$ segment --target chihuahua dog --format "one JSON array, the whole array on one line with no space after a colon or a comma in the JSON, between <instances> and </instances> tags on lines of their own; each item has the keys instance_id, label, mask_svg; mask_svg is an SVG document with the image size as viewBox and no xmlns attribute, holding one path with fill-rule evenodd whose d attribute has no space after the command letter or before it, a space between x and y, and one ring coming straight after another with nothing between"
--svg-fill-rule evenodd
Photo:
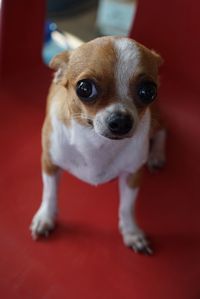
<instances>
[{"instance_id":1,"label":"chihuahua dog","mask_svg":"<svg viewBox=\"0 0 200 299\"><path fill-rule=\"evenodd\" d=\"M161 56L128 37L99 37L70 52L63 52L54 57L50 63L50 67L55 70L55 76L48 96L46 116L42 132L42 168L43 188L42 203L34 217L30 228L34 239L42 235L47 236L54 227L57 213L57 193L59 178L61 170L65 170L82 180L93 185L105 183L115 178L119 178L119 193L120 197L119 210L119 226L124 244L136 252L152 255L152 250L144 233L135 220L134 213L135 202L139 189L141 170L146 161L151 169L162 167L165 161L165 131L162 126L152 127L152 104L157 97L158 79L158 69L162 61Z\"/></svg>"}]
</instances>

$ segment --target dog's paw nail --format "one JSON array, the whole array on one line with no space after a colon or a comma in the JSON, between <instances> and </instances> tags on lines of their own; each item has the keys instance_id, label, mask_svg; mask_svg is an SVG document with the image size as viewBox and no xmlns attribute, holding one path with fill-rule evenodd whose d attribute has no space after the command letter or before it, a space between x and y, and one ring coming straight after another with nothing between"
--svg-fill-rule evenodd
<instances>
[{"instance_id":1,"label":"dog's paw nail","mask_svg":"<svg viewBox=\"0 0 200 299\"><path fill-rule=\"evenodd\" d=\"M49 235L50 231L46 230L44 232L44 236L47 238Z\"/></svg>"},{"instance_id":2,"label":"dog's paw nail","mask_svg":"<svg viewBox=\"0 0 200 299\"><path fill-rule=\"evenodd\" d=\"M133 246L132 249L137 253L150 256L151 255L153 255L153 250L148 246L143 247L139 248L138 248L135 246Z\"/></svg>"},{"instance_id":3,"label":"dog's paw nail","mask_svg":"<svg viewBox=\"0 0 200 299\"><path fill-rule=\"evenodd\" d=\"M153 172L161 169L165 166L166 162L166 160L164 159L153 158L149 159L147 164L150 171Z\"/></svg>"},{"instance_id":4,"label":"dog's paw nail","mask_svg":"<svg viewBox=\"0 0 200 299\"><path fill-rule=\"evenodd\" d=\"M54 222L54 217L47 216L42 213L38 212L33 219L32 223L30 227L31 233L33 240L37 240L39 237L43 236L47 238L52 230L53 230L55 225Z\"/></svg>"},{"instance_id":5,"label":"dog's paw nail","mask_svg":"<svg viewBox=\"0 0 200 299\"><path fill-rule=\"evenodd\" d=\"M129 247L137 253L145 255L153 255L153 250L150 248L149 243L143 233L137 232L139 233L126 234L123 236L125 245Z\"/></svg>"},{"instance_id":6,"label":"dog's paw nail","mask_svg":"<svg viewBox=\"0 0 200 299\"><path fill-rule=\"evenodd\" d=\"M153 255L153 250L149 247L150 246L145 244L139 243L141 244L135 244L132 246L131 247L135 252L141 254L151 256L149 255Z\"/></svg>"},{"instance_id":7,"label":"dog's paw nail","mask_svg":"<svg viewBox=\"0 0 200 299\"><path fill-rule=\"evenodd\" d=\"M35 241L37 241L38 237L38 235L37 234L32 232L31 235L32 239Z\"/></svg>"},{"instance_id":8,"label":"dog's paw nail","mask_svg":"<svg viewBox=\"0 0 200 299\"><path fill-rule=\"evenodd\" d=\"M48 238L54 227L51 225L52 226L48 226L46 223L43 228L42 226L41 226L37 228L32 232L32 237L34 241L35 239L35 241L39 239L39 237L45 236L43 237Z\"/></svg>"}]
</instances>

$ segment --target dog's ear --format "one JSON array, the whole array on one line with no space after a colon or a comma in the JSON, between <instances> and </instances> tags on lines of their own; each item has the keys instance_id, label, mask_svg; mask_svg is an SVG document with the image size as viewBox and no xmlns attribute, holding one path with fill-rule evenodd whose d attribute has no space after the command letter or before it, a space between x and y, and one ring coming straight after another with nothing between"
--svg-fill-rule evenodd
<instances>
[{"instance_id":1,"label":"dog's ear","mask_svg":"<svg viewBox=\"0 0 200 299\"><path fill-rule=\"evenodd\" d=\"M70 53L66 51L64 52L62 52L53 57L50 62L49 65L50 68L56 71L55 74L54 79L54 83L58 83L62 81L63 77L63 75L65 72L67 68L67 66L69 59Z\"/></svg>"},{"instance_id":2,"label":"dog's ear","mask_svg":"<svg viewBox=\"0 0 200 299\"><path fill-rule=\"evenodd\" d=\"M164 62L163 58L155 51L153 50L151 50L151 52L156 60L157 62L158 67L160 67Z\"/></svg>"}]
</instances>

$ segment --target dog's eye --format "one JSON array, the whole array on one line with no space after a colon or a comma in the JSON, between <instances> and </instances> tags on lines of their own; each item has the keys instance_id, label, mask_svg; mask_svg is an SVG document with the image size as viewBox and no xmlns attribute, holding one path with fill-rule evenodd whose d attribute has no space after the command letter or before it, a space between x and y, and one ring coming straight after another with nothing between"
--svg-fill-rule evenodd
<instances>
[{"instance_id":1,"label":"dog's eye","mask_svg":"<svg viewBox=\"0 0 200 299\"><path fill-rule=\"evenodd\" d=\"M78 81L76 88L76 92L80 99L86 102L91 102L96 98L98 93L95 84L92 80L87 79L83 79L83 80Z\"/></svg>"},{"instance_id":2,"label":"dog's eye","mask_svg":"<svg viewBox=\"0 0 200 299\"><path fill-rule=\"evenodd\" d=\"M144 104L149 104L156 98L157 94L157 87L155 83L151 81L145 81L140 83L137 90L137 94L139 97L140 101Z\"/></svg>"}]
</instances>

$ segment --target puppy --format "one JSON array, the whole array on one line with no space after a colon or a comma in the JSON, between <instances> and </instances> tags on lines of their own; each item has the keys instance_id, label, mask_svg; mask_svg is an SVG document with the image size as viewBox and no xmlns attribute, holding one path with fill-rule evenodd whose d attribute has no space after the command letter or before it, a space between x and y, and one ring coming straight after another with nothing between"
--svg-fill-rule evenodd
<instances>
[{"instance_id":1,"label":"puppy","mask_svg":"<svg viewBox=\"0 0 200 299\"><path fill-rule=\"evenodd\" d=\"M150 168L161 167L165 160L165 131L162 127L152 130L152 119L151 110L153 101L157 98L158 78L158 69L162 61L161 57L153 51L148 49L135 41L125 37L101 37L84 44L72 52L64 52L54 57L49 66L56 71L48 96L46 116L42 131L42 169L43 187L42 204L32 220L31 229L33 238L43 235L47 236L54 227L57 209L57 193L60 170L65 170L82 180L93 185L105 183L115 178L119 178L120 201L119 206L119 226L123 239L124 244L139 253L152 254L152 251L143 231L138 225L134 216L135 201L138 194L141 168L147 161Z\"/></svg>"}]
</instances>

